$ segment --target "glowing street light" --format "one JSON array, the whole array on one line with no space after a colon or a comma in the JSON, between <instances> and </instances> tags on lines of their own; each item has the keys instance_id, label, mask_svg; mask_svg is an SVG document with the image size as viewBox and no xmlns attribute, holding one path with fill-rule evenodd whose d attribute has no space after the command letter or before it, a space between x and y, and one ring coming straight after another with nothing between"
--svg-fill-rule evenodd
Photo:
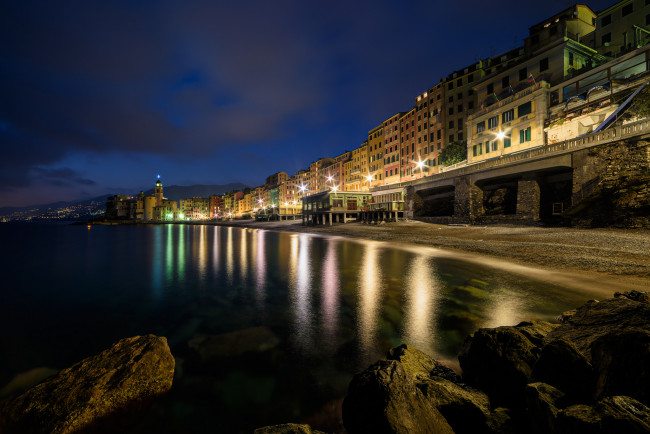
<instances>
[{"instance_id":1,"label":"glowing street light","mask_svg":"<svg viewBox=\"0 0 650 434\"><path fill-rule=\"evenodd\" d=\"M368 175L364 178L366 178L366 181L371 182L373 179L372 175L368 174L370 175Z\"/></svg>"},{"instance_id":2,"label":"glowing street light","mask_svg":"<svg viewBox=\"0 0 650 434\"><path fill-rule=\"evenodd\" d=\"M338 190L338 185L337 187L336 185L332 187L332 191L335 192L339 191Z\"/></svg>"},{"instance_id":3,"label":"glowing street light","mask_svg":"<svg viewBox=\"0 0 650 434\"><path fill-rule=\"evenodd\" d=\"M416 164L416 168L418 169L422 169L425 165L425 161L418 161Z\"/></svg>"},{"instance_id":4,"label":"glowing street light","mask_svg":"<svg viewBox=\"0 0 650 434\"><path fill-rule=\"evenodd\" d=\"M503 132L498 132L496 136L498 140L500 140L504 139L505 135L505 133Z\"/></svg>"},{"instance_id":5,"label":"glowing street light","mask_svg":"<svg viewBox=\"0 0 650 434\"><path fill-rule=\"evenodd\" d=\"M326 177L327 181L331 183L333 180L333 176L331 175L329 175Z\"/></svg>"}]
</instances>

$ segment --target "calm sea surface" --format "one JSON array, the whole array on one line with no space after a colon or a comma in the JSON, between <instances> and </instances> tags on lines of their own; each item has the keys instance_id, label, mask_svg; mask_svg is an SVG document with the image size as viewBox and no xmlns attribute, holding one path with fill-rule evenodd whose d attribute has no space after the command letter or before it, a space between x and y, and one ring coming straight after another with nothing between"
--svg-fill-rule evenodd
<instances>
[{"instance_id":1,"label":"calm sea surface","mask_svg":"<svg viewBox=\"0 0 650 434\"><path fill-rule=\"evenodd\" d=\"M389 348L406 342L439 359L453 360L465 336L478 328L513 324L526 319L549 319L595 296L513 274L484 265L465 262L435 249L395 247L388 243L351 241L339 238L211 226L182 225L95 227L55 225L4 225L0 225L2 271L0 295L0 389L19 373L40 367L63 368L105 349L121 338L150 333L166 336L178 364L172 391L153 405L146 416L132 427L132 432L250 432L253 427L306 420L325 429L336 400L344 396L352 375L383 356ZM225 357L206 364L200 362L187 342L197 337L218 335L238 331L253 343L266 340L267 344L243 357Z\"/></svg>"}]
</instances>

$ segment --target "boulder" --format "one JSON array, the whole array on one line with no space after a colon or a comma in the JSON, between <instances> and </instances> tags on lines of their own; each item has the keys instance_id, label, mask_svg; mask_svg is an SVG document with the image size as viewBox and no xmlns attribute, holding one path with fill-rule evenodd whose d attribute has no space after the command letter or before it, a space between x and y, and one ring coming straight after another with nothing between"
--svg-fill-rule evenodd
<instances>
[{"instance_id":1,"label":"boulder","mask_svg":"<svg viewBox=\"0 0 650 434\"><path fill-rule=\"evenodd\" d=\"M573 403L587 403L591 402L595 388L596 378L593 368L582 353L570 342L564 339L556 339L543 347L539 358L533 369L531 377L533 381L546 383L553 386L568 395L569 400Z\"/></svg>"},{"instance_id":2,"label":"boulder","mask_svg":"<svg viewBox=\"0 0 650 434\"><path fill-rule=\"evenodd\" d=\"M557 433L576 434L643 433L650 432L650 409L640 402L630 397L624 396L612 396L600 401L593 406L581 405L570 406L557 414Z\"/></svg>"},{"instance_id":3,"label":"boulder","mask_svg":"<svg viewBox=\"0 0 650 434\"><path fill-rule=\"evenodd\" d=\"M576 347L586 358L590 363L591 355L590 348L593 342L602 336L616 330L624 330L630 328L637 328L650 330L650 304L643 303L623 297L619 297L600 301L591 301L577 309L576 313L568 318L565 322L546 335L545 342L547 343L557 339L564 339L573 343Z\"/></svg>"},{"instance_id":4,"label":"boulder","mask_svg":"<svg viewBox=\"0 0 650 434\"><path fill-rule=\"evenodd\" d=\"M197 336L191 339L188 343L189 348L197 354L201 362L206 363L211 363L230 358L239 357L248 353L259 353L267 351L276 347L279 343L278 337L267 327L259 326L222 334L209 336Z\"/></svg>"},{"instance_id":5,"label":"boulder","mask_svg":"<svg viewBox=\"0 0 650 434\"><path fill-rule=\"evenodd\" d=\"M429 356L416 348L405 344L400 345L400 346L390 349L386 358L389 360L394 360L399 362L402 366L406 375L410 378L415 381L419 378L428 378L431 371L439 365L439 363Z\"/></svg>"},{"instance_id":6,"label":"boulder","mask_svg":"<svg viewBox=\"0 0 650 434\"><path fill-rule=\"evenodd\" d=\"M565 396L562 392L550 385L540 382L528 384L526 388L526 401L530 423L531 432L538 433L544 433L555 432L555 427L558 411L558 407L560 407Z\"/></svg>"},{"instance_id":7,"label":"boulder","mask_svg":"<svg viewBox=\"0 0 650 434\"><path fill-rule=\"evenodd\" d=\"M515 425L512 419L510 410L500 406L492 411L486 425L487 432L494 434L513 434L521 432Z\"/></svg>"},{"instance_id":8,"label":"boulder","mask_svg":"<svg viewBox=\"0 0 650 434\"><path fill-rule=\"evenodd\" d=\"M650 304L650 292L643 292L634 290L627 292L616 292L614 295L615 298L623 297L631 300L643 303Z\"/></svg>"},{"instance_id":9,"label":"boulder","mask_svg":"<svg viewBox=\"0 0 650 434\"><path fill-rule=\"evenodd\" d=\"M490 415L489 397L481 391L457 384L441 377L433 377L428 380L422 380L417 386L430 401L440 412L457 434L486 432L486 425Z\"/></svg>"},{"instance_id":10,"label":"boulder","mask_svg":"<svg viewBox=\"0 0 650 434\"><path fill-rule=\"evenodd\" d=\"M98 355L87 358L63 370L14 399L8 401L0 411L0 431L6 434L27 432L68 433L90 429L138 408L155 397L166 392L171 388L174 372L174 359L167 344L166 338L149 335L123 339Z\"/></svg>"},{"instance_id":11,"label":"boulder","mask_svg":"<svg viewBox=\"0 0 650 434\"><path fill-rule=\"evenodd\" d=\"M325 434L320 431L311 429L310 425L302 424L297 424L290 423L272 426L255 429L254 434Z\"/></svg>"},{"instance_id":12,"label":"boulder","mask_svg":"<svg viewBox=\"0 0 650 434\"><path fill-rule=\"evenodd\" d=\"M623 395L630 396L650 406L650 330L632 328L625 330L615 330L600 337L594 341L591 347L591 355L593 364L598 374L596 385L595 395L598 399L606 396Z\"/></svg>"},{"instance_id":13,"label":"boulder","mask_svg":"<svg viewBox=\"0 0 650 434\"><path fill-rule=\"evenodd\" d=\"M346 430L350 433L454 433L445 419L435 407L416 386L413 380L407 375L400 362L393 360L381 360L359 374L355 375L350 384L348 394L343 403L343 420Z\"/></svg>"},{"instance_id":14,"label":"boulder","mask_svg":"<svg viewBox=\"0 0 650 434\"><path fill-rule=\"evenodd\" d=\"M524 406L524 391L532 372L533 368L539 357L544 336L554 328L553 324L541 321L534 322L525 322L513 327L500 327L492 329L480 329L466 339L458 357L463 373L463 378L470 384L486 392L489 396L492 404L496 406L504 406L515 409Z\"/></svg>"}]
</instances>

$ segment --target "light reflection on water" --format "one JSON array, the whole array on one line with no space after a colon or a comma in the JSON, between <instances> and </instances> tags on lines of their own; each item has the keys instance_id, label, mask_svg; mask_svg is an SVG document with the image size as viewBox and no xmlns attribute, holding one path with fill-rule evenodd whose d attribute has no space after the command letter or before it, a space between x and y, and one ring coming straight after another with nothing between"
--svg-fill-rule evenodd
<instances>
[{"instance_id":1,"label":"light reflection on water","mask_svg":"<svg viewBox=\"0 0 650 434\"><path fill-rule=\"evenodd\" d=\"M103 227L32 226L0 232L3 243L16 247L4 258L7 284L0 307L0 329L15 331L0 342L0 387L16 374L39 366L64 367L106 348L120 338L148 333L166 336L183 372L174 382L174 392L151 411L172 415L169 426L156 426L155 417L143 419L141 432L156 430L205 432L217 424L228 431L248 431L257 426L293 421L315 412L329 400L344 396L351 375L381 357L390 347L406 342L437 358L453 359L465 336L480 327L510 325L526 319L549 319L592 298L593 294L535 280L456 259L454 255L425 247L397 248L385 243L226 227L174 225ZM261 326L266 327L280 342L271 350L250 354L245 360L221 361L218 369L196 368L186 343L196 335L214 335ZM40 249L42 240L48 240L48 249Z\"/></svg>"}]
</instances>

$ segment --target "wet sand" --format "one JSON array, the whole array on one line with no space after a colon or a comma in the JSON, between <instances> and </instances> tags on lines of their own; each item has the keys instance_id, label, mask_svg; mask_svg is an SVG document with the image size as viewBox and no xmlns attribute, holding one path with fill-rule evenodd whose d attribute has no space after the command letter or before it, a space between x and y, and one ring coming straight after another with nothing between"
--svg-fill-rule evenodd
<instances>
[{"instance_id":1,"label":"wet sand","mask_svg":"<svg viewBox=\"0 0 650 434\"><path fill-rule=\"evenodd\" d=\"M488 256L494 266L512 272L531 273L531 269L542 279L583 286L587 285L609 297L614 291L639 290L650 290L650 230L555 228L507 226L452 226L410 221L372 225L358 223L336 224L332 226L303 226L300 221L262 222L248 221L232 221L224 225L332 236L414 245L422 245L464 254L464 259L485 261Z\"/></svg>"}]
</instances>

